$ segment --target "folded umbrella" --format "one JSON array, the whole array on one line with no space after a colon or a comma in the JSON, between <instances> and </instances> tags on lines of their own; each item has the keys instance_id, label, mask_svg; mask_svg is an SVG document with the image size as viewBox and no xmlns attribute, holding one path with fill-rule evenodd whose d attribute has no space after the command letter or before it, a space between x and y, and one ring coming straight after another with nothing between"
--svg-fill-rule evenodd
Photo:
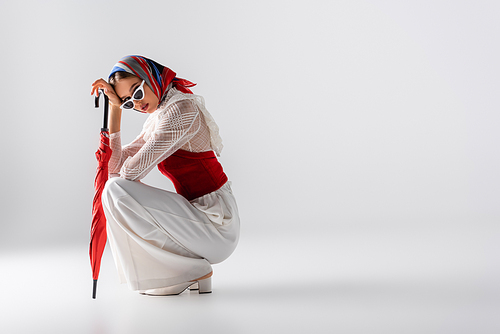
<instances>
[{"instance_id":1,"label":"folded umbrella","mask_svg":"<svg viewBox=\"0 0 500 334\"><path fill-rule=\"evenodd\" d=\"M102 92L104 96L104 119L100 134L100 142L99 147L95 154L97 159L98 163L94 185L95 191L93 202L92 219L89 252L93 278L93 291L92 298L96 298L97 281L99 274L102 255L104 250L107 238L106 227L106 220L102 206L101 198L103 189L108 178L108 162L111 156L112 152L109 145L109 131L107 127L108 115L108 98L100 89L95 99L95 107L99 108L99 98Z\"/></svg>"}]
</instances>

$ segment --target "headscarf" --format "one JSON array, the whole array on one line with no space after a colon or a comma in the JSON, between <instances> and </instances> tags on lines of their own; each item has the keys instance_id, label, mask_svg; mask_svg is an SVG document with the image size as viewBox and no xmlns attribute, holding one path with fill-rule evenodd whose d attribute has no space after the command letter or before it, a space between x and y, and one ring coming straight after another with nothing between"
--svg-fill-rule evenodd
<instances>
[{"instance_id":1,"label":"headscarf","mask_svg":"<svg viewBox=\"0 0 500 334\"><path fill-rule=\"evenodd\" d=\"M184 93L192 94L192 91L187 88L197 85L189 81L176 77L176 73L170 69L152 60L142 56L134 55L124 57L115 64L109 76L109 77L116 72L121 71L132 74L144 80L148 85L156 96L161 101L164 96L167 92L170 82L178 90Z\"/></svg>"}]
</instances>

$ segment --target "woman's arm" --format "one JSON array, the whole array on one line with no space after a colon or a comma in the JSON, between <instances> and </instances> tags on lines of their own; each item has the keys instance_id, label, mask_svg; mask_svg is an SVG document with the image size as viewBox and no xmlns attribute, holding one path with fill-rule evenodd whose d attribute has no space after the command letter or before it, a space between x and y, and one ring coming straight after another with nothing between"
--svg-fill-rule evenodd
<instances>
[{"instance_id":1,"label":"woman's arm","mask_svg":"<svg viewBox=\"0 0 500 334\"><path fill-rule=\"evenodd\" d=\"M121 119L122 111L120 107L115 105L111 105L111 102L110 104L110 109L108 118L108 122L109 130L110 134L120 132L121 126Z\"/></svg>"},{"instance_id":2,"label":"woman's arm","mask_svg":"<svg viewBox=\"0 0 500 334\"><path fill-rule=\"evenodd\" d=\"M179 149L192 138L199 130L201 126L200 111L193 101L189 100L182 100L169 106L160 120L157 125L155 131L136 154L132 157L127 158L122 167L120 173L120 177L131 180L139 180L143 178L159 163Z\"/></svg>"},{"instance_id":3,"label":"woman's arm","mask_svg":"<svg viewBox=\"0 0 500 334\"><path fill-rule=\"evenodd\" d=\"M115 132L110 135L110 147L112 151L111 157L109 161L109 174L115 174L119 173L122 166L124 162L128 157L133 156L138 152L145 143L141 135L140 135L130 143L122 147L121 142L121 132Z\"/></svg>"},{"instance_id":4,"label":"woman's arm","mask_svg":"<svg viewBox=\"0 0 500 334\"><path fill-rule=\"evenodd\" d=\"M108 123L110 135L110 145L112 153L109 163L109 174L115 174L119 172L124 162L127 158L136 154L145 143L141 136L137 137L134 141L127 145L122 147L121 144L121 135L120 131L121 127L121 122L122 110L120 106L122 102L111 85L101 78L95 81L92 85L91 94L98 94L98 90L103 89L109 100L109 108Z\"/></svg>"}]
</instances>

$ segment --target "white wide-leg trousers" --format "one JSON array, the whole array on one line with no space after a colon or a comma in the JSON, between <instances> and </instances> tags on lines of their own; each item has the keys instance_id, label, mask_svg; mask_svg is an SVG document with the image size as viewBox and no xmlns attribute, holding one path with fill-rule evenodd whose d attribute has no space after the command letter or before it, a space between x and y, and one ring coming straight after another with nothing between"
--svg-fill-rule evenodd
<instances>
[{"instance_id":1,"label":"white wide-leg trousers","mask_svg":"<svg viewBox=\"0 0 500 334\"><path fill-rule=\"evenodd\" d=\"M107 221L108 238L121 283L127 283L131 290L143 290L170 286L199 278L211 272L211 265L225 260L234 250L238 242L240 224L237 205L228 182L218 190L189 202L179 194L159 189L137 182L117 177L108 180L102 195L102 201Z\"/></svg>"}]
</instances>

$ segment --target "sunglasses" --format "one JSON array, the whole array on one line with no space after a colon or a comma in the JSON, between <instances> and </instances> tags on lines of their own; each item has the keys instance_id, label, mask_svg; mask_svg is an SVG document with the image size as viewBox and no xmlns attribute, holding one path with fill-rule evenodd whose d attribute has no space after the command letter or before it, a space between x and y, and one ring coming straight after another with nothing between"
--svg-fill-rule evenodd
<instances>
[{"instance_id":1,"label":"sunglasses","mask_svg":"<svg viewBox=\"0 0 500 334\"><path fill-rule=\"evenodd\" d=\"M141 84L135 89L130 99L126 100L120 107L122 109L133 109L135 104L134 105L134 101L142 100L143 99L145 95L143 86L145 82L145 80L143 80Z\"/></svg>"}]
</instances>

